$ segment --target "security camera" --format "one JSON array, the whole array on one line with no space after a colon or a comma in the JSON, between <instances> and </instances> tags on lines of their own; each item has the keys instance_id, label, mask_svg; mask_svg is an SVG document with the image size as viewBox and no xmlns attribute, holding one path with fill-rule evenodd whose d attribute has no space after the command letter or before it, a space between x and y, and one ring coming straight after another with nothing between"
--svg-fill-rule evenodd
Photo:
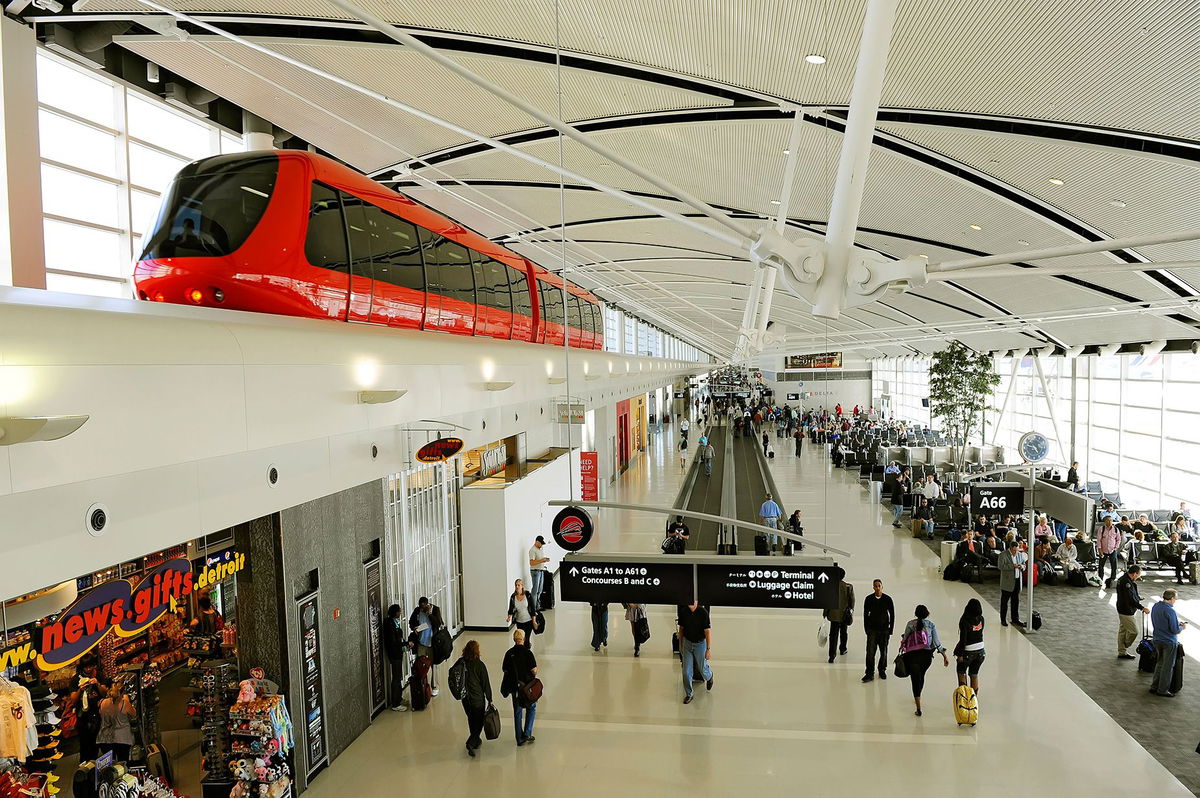
<instances>
[{"instance_id":1,"label":"security camera","mask_svg":"<svg viewBox=\"0 0 1200 798\"><path fill-rule=\"evenodd\" d=\"M1191 344L1190 348L1191 354L1200 354L1200 341L1196 341Z\"/></svg>"},{"instance_id":2,"label":"security camera","mask_svg":"<svg viewBox=\"0 0 1200 798\"><path fill-rule=\"evenodd\" d=\"M31 0L34 7L56 14L62 12L64 9L64 4L55 0Z\"/></svg>"}]
</instances>

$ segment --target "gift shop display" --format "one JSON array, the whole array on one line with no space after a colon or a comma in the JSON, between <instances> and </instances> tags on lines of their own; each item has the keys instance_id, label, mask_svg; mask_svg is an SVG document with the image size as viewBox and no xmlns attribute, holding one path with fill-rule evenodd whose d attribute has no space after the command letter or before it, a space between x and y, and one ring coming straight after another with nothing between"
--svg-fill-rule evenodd
<instances>
[{"instance_id":1,"label":"gift shop display","mask_svg":"<svg viewBox=\"0 0 1200 798\"><path fill-rule=\"evenodd\" d=\"M260 669L255 669L255 676L240 683L237 702L229 709L230 734L232 741L229 769L236 782L230 794L231 798L283 798L291 795L291 771L287 756L294 744L292 723L283 697L275 692L277 687L263 678Z\"/></svg>"}]
</instances>

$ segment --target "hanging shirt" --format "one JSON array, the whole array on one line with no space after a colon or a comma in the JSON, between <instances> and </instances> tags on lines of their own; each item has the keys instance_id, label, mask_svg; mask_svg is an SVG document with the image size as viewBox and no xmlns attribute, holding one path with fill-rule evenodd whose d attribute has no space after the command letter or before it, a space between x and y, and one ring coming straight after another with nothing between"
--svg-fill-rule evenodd
<instances>
[{"instance_id":1,"label":"hanging shirt","mask_svg":"<svg viewBox=\"0 0 1200 798\"><path fill-rule=\"evenodd\" d=\"M37 746L36 721L29 692L25 687L12 683L8 683L0 689L0 759L11 758L24 762Z\"/></svg>"}]
</instances>

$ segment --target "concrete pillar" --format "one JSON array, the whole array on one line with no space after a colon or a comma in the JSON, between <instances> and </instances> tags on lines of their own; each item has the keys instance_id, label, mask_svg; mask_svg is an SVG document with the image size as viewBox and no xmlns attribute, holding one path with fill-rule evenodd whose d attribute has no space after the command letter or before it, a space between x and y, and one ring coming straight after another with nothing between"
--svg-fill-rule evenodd
<instances>
[{"instance_id":1,"label":"concrete pillar","mask_svg":"<svg viewBox=\"0 0 1200 798\"><path fill-rule=\"evenodd\" d=\"M243 109L243 139L245 151L270 150L275 148L274 139L274 130L271 123Z\"/></svg>"},{"instance_id":2,"label":"concrete pillar","mask_svg":"<svg viewBox=\"0 0 1200 798\"><path fill-rule=\"evenodd\" d=\"M36 40L32 29L12 19L0 17L0 284L44 289L46 285L41 183L36 71Z\"/></svg>"}]
</instances>

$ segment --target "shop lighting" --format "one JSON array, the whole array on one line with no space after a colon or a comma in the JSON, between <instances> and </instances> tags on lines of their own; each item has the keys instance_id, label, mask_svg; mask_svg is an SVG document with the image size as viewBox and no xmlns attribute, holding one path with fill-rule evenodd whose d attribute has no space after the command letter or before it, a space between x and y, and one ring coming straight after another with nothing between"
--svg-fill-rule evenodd
<instances>
[{"instance_id":1,"label":"shop lighting","mask_svg":"<svg viewBox=\"0 0 1200 798\"><path fill-rule=\"evenodd\" d=\"M485 390L494 392L503 391L513 386L516 383L512 381L490 381L483 383Z\"/></svg>"},{"instance_id":2,"label":"shop lighting","mask_svg":"<svg viewBox=\"0 0 1200 798\"><path fill-rule=\"evenodd\" d=\"M358 402L362 404L386 404L397 400L409 392L405 389L381 389L379 390L363 390L358 392Z\"/></svg>"},{"instance_id":3,"label":"shop lighting","mask_svg":"<svg viewBox=\"0 0 1200 798\"><path fill-rule=\"evenodd\" d=\"M0 417L0 445L11 445L28 442L49 441L63 438L77 431L91 416L84 414L76 415L41 417Z\"/></svg>"}]
</instances>

